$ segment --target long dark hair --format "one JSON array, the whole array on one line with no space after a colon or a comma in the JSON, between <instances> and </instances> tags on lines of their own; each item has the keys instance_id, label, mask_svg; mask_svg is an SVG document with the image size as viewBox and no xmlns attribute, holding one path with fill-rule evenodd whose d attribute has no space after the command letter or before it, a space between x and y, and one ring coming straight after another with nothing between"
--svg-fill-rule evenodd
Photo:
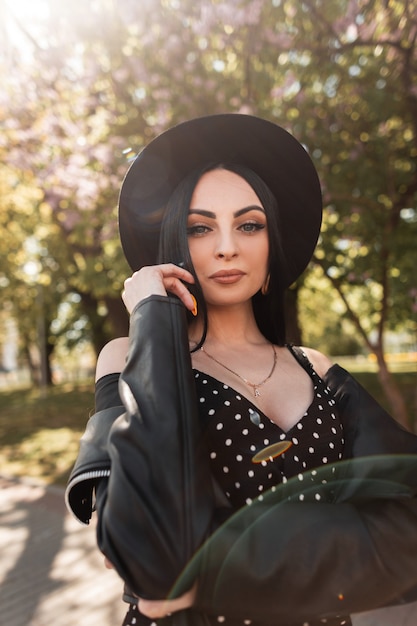
<instances>
[{"instance_id":1,"label":"long dark hair","mask_svg":"<svg viewBox=\"0 0 417 626\"><path fill-rule=\"evenodd\" d=\"M286 338L285 329L284 298L285 288L282 277L286 261L282 250L279 210L275 197L261 178L252 169L240 164L214 163L193 171L179 184L169 200L161 228L158 263L170 262L182 265L192 273L195 279L195 284L188 287L197 300L199 314L203 313L203 334L195 350L203 345L207 332L208 322L206 305L201 287L193 266L188 246L187 229L188 212L195 187L203 174L216 169L228 170L242 177L252 188L261 202L267 218L269 247L269 286L265 296L259 291L253 296L252 301L255 318L261 332L271 343L284 346ZM194 319L189 313L189 322Z\"/></svg>"}]
</instances>

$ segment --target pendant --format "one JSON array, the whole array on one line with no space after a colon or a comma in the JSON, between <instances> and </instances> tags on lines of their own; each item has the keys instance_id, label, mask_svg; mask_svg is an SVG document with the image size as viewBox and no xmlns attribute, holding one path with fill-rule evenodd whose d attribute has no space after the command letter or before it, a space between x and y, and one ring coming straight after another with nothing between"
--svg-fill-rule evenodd
<instances>
[{"instance_id":1,"label":"pendant","mask_svg":"<svg viewBox=\"0 0 417 626\"><path fill-rule=\"evenodd\" d=\"M249 414L251 422L255 425L258 426L260 425L260 416L258 412L253 410L254 409L249 408Z\"/></svg>"},{"instance_id":2,"label":"pendant","mask_svg":"<svg viewBox=\"0 0 417 626\"><path fill-rule=\"evenodd\" d=\"M255 397L259 397L261 395L259 390L256 386L254 389L254 395Z\"/></svg>"}]
</instances>

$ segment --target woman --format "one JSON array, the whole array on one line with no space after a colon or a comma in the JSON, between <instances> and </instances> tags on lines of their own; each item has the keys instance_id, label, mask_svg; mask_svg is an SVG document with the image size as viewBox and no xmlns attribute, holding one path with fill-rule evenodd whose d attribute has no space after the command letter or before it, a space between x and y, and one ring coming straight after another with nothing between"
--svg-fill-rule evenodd
<instances>
[{"instance_id":1,"label":"woman","mask_svg":"<svg viewBox=\"0 0 417 626\"><path fill-rule=\"evenodd\" d=\"M154 140L134 162L122 186L119 209L121 241L134 274L126 281L123 299L131 316L130 338L114 340L104 348L97 362L96 415L91 418L67 492L69 506L83 522L90 518L92 489L96 496L99 546L132 591L125 594L132 605L124 624L145 623L170 615L171 623L286 624L350 624L349 613L417 598L415 467L416 438L399 427L346 372L317 351L286 346L283 307L284 290L304 271L317 242L321 218L320 188L312 162L300 144L280 127L251 116L221 115L193 120L177 126Z\"/></svg>"}]
</instances>

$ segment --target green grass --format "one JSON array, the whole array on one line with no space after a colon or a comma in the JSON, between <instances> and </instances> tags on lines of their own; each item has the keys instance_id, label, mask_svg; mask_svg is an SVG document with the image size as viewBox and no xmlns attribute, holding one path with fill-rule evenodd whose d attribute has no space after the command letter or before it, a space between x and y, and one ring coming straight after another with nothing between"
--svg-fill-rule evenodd
<instances>
[{"instance_id":1,"label":"green grass","mask_svg":"<svg viewBox=\"0 0 417 626\"><path fill-rule=\"evenodd\" d=\"M76 457L80 439L89 416L94 410L94 387L92 381L84 384L62 385L51 388L44 395L37 389L14 389L0 391L0 474L16 477L27 477L51 484L60 485L65 484ZM417 375L416 371L406 372L402 371L394 374L408 405L410 416L415 416ZM383 395L375 372L369 371L355 372L355 377L387 408L387 403Z\"/></svg>"},{"instance_id":2,"label":"green grass","mask_svg":"<svg viewBox=\"0 0 417 626\"><path fill-rule=\"evenodd\" d=\"M87 419L94 409L94 386L92 382L83 384L55 386L44 394L38 389L15 389L8 391L0 391L0 473L16 477L30 477L47 483L61 485L65 484L77 454L80 437L84 430Z\"/></svg>"}]
</instances>

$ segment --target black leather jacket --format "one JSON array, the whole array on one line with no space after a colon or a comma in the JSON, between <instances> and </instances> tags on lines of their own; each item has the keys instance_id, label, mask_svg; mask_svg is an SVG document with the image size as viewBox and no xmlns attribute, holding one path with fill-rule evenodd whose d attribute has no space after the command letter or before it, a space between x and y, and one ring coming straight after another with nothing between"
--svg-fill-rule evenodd
<instances>
[{"instance_id":1,"label":"black leather jacket","mask_svg":"<svg viewBox=\"0 0 417 626\"><path fill-rule=\"evenodd\" d=\"M260 501L236 512L219 505L201 441L184 308L176 298L153 296L140 303L131 315L130 348L126 366L120 377L120 393L124 406L109 407L90 417L66 491L67 506L81 522L89 523L96 493L98 545L134 594L155 599L182 594L198 578L198 591L194 612L225 615L231 618L250 618L280 623L363 611L417 599L417 437L400 427L346 371L334 364L324 378L334 396L345 431L345 459L333 469L326 466L316 474L314 492L321 486L323 497L318 503L300 481L292 480ZM303 503L298 499L303 488Z\"/></svg>"}]
</instances>

